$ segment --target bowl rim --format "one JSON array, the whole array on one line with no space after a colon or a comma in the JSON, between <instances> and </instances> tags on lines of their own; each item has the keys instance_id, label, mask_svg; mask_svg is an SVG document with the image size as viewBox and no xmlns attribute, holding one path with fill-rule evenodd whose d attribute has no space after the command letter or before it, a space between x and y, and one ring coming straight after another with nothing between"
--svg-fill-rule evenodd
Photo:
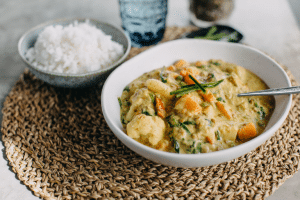
<instances>
[{"instance_id":1,"label":"bowl rim","mask_svg":"<svg viewBox=\"0 0 300 200\"><path fill-rule=\"evenodd\" d=\"M106 91L109 86L108 83L112 77L119 71L115 70L116 71L112 72L106 80L103 87L101 97L101 105L104 117L109 127L115 135L120 139L125 139L134 146L142 152L146 152L151 155L167 157L172 159L176 158L177 159L187 160L192 159L205 159L215 157L215 158L224 155L228 156L232 152L234 152L241 148L244 149L248 149L246 153L247 153L261 145L277 131L283 123L287 116L291 108L292 102L292 94L288 95L288 102L283 111L280 118L275 121L277 122L266 131L251 140L236 146L230 148L212 152L196 154L181 154L169 152L166 152L152 148L140 143L133 139L129 137L126 133L113 123L114 120L110 119L106 110L105 103L105 95L103 95ZM291 82L286 73L275 60L268 55L261 51L253 47L247 45L236 43L231 43L219 41L213 41L203 40L203 42L212 43L218 43L221 45L239 46L241 48L245 48L260 54L265 57L272 62L276 64L275 66L278 68L286 79L288 86L291 86ZM167 45L171 43L178 42L186 40L196 40L191 38L180 39L169 41L157 45L155 46ZM149 51L153 51L154 47L146 50L138 55L142 55ZM130 63L130 59L118 68L122 69L124 65ZM136 151L135 152L141 155L143 155ZM262 140L264 142L258 142ZM237 158L236 156L232 159ZM131 148L125 144L127 147ZM207 166L206 164L202 166Z\"/></svg>"},{"instance_id":2,"label":"bowl rim","mask_svg":"<svg viewBox=\"0 0 300 200\"><path fill-rule=\"evenodd\" d=\"M39 72L44 74L49 75L64 77L81 77L97 75L110 70L124 62L128 55L131 49L131 41L129 37L122 28L104 21L97 20L92 18L59 18L61 19L56 19L45 22L33 27L25 32L20 38L18 42L18 52L23 61L30 67ZM110 66L106 68L79 74L70 74L54 72L49 71L40 69L33 66L25 57L26 56L21 53L21 47L23 42L31 32L33 32L39 29L42 31L48 26L55 25L61 25L58 23L68 22L68 24L63 26L66 26L72 24L76 21L79 23L88 21L90 24L96 26L95 24L100 24L108 26L115 29L123 34L128 44L128 45L122 56L117 60L113 62ZM95 23L90 23L93 22Z\"/></svg>"}]
</instances>

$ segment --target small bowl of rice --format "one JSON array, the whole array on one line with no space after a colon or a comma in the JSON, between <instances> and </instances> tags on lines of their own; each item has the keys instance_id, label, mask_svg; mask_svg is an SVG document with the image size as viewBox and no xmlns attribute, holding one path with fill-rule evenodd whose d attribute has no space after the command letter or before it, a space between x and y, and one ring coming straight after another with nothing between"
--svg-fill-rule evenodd
<instances>
[{"instance_id":1,"label":"small bowl of rice","mask_svg":"<svg viewBox=\"0 0 300 200\"><path fill-rule=\"evenodd\" d=\"M72 88L87 87L103 82L112 71L124 61L130 52L131 44L129 38L122 29L107 23L89 19L61 19L44 23L33 28L24 34L20 39L18 45L18 50L22 59L27 65L32 73L38 78L52 85L60 87Z\"/></svg>"}]
</instances>

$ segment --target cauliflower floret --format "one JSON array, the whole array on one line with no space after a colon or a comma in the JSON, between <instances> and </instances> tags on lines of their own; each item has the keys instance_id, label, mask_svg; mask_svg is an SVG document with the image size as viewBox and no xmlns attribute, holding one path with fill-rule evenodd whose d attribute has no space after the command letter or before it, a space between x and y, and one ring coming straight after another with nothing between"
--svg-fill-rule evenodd
<instances>
[{"instance_id":1,"label":"cauliflower floret","mask_svg":"<svg viewBox=\"0 0 300 200\"><path fill-rule=\"evenodd\" d=\"M237 126L233 126L224 124L224 125L219 127L220 132L221 134L221 138L222 136L223 140L228 141L226 140L235 141L237 136L238 128Z\"/></svg>"},{"instance_id":2,"label":"cauliflower floret","mask_svg":"<svg viewBox=\"0 0 300 200\"><path fill-rule=\"evenodd\" d=\"M172 88L168 85L158 80L154 79L150 79L146 81L147 88L151 91L159 94L163 96L168 99L172 99L174 95L170 95L170 92L172 92Z\"/></svg>"},{"instance_id":3,"label":"cauliflower floret","mask_svg":"<svg viewBox=\"0 0 300 200\"><path fill-rule=\"evenodd\" d=\"M178 113L186 114L184 115L191 116L198 115L202 110L201 105L200 107L201 100L197 94L198 93L191 93L186 95L185 95L180 98L176 103L175 106L175 111L176 109Z\"/></svg>"},{"instance_id":4,"label":"cauliflower floret","mask_svg":"<svg viewBox=\"0 0 300 200\"><path fill-rule=\"evenodd\" d=\"M163 120L160 117L156 116L148 116L143 114L139 114L134 117L132 121L127 124L127 132L128 136L134 139L137 139L146 140L142 142L147 143L148 141L151 145L156 146L161 139L163 139L165 128L165 124Z\"/></svg>"},{"instance_id":5,"label":"cauliflower floret","mask_svg":"<svg viewBox=\"0 0 300 200\"><path fill-rule=\"evenodd\" d=\"M141 88L141 89L136 90L134 94L132 95L130 99L131 105L129 110L126 116L125 120L127 121L131 121L135 115L140 114L143 110L147 111L152 115L154 115L155 112L153 103L151 99L149 90L145 88Z\"/></svg>"}]
</instances>

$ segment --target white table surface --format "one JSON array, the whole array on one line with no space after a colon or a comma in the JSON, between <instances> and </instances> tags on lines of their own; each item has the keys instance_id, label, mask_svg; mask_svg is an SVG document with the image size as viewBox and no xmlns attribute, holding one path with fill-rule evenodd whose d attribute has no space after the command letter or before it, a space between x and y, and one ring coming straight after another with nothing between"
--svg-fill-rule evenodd
<instances>
[{"instance_id":1,"label":"white table surface","mask_svg":"<svg viewBox=\"0 0 300 200\"><path fill-rule=\"evenodd\" d=\"M118 0L95 0L91 1L81 0L9 0L0 0L0 110L5 97L25 67L20 58L17 52L17 43L22 34L29 29L39 24L52 19L77 17L84 18L93 18L108 22L121 27L121 20L119 14ZM290 69L298 81L300 81L300 32L290 6L287 0L236 0L235 9L227 24L235 28L244 34L244 38L243 42L261 50L265 52ZM38 199L25 185L20 182L12 171L5 157L5 150L1 140L0 145L0 200L13 200L17 199L28 200L33 200ZM185 26L189 25L188 0L169 0L169 9L167 23L168 26ZM298 173L286 181L274 194L267 198L267 200L293 200L300 199L300 173ZM0 115L0 119L2 122L2 115Z\"/></svg>"}]
</instances>

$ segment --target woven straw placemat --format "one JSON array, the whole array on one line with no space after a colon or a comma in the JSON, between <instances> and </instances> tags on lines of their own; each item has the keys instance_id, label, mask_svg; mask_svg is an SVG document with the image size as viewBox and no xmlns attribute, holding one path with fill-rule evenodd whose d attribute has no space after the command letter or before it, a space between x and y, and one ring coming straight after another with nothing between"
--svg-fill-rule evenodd
<instances>
[{"instance_id":1,"label":"woven straw placemat","mask_svg":"<svg viewBox=\"0 0 300 200\"><path fill-rule=\"evenodd\" d=\"M98 87L77 90L56 88L44 83L25 70L7 97L3 105L2 138L9 163L19 179L37 196L46 199L263 199L270 195L299 169L299 131L300 95L295 95L290 113L281 128L268 140L256 149L243 156L228 162L213 166L198 168L178 168L161 165L148 160L134 153L120 142L109 129L102 115L100 99L102 89ZM195 27L169 27L166 31L164 41L175 39L185 32L195 29ZM148 48L132 48L129 58ZM296 85L296 81L288 69L284 68L287 72L293 84Z\"/></svg>"}]
</instances>

